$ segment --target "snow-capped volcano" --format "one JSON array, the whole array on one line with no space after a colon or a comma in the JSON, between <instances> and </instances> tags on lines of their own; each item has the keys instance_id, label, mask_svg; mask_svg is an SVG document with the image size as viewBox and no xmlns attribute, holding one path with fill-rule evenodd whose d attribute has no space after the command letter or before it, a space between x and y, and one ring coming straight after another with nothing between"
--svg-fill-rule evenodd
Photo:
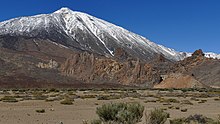
<instances>
[{"instance_id":1,"label":"snow-capped volcano","mask_svg":"<svg viewBox=\"0 0 220 124\"><path fill-rule=\"evenodd\" d=\"M188 53L178 52L172 49L156 44L145 38L120 27L105 21L84 13L78 12L73 11L67 8L62 8L54 13L49 14L45 14L27 17L21 17L2 22L0 24L0 36L6 36L4 35L15 36L20 36L32 38L38 38L49 39L56 43L64 45L66 47L74 49L79 49L92 52L103 55L108 56L114 56L114 52L116 48L122 48L132 56L148 60L152 59L155 55L162 54L168 59L177 61L182 59L188 56Z\"/></svg>"}]
</instances>

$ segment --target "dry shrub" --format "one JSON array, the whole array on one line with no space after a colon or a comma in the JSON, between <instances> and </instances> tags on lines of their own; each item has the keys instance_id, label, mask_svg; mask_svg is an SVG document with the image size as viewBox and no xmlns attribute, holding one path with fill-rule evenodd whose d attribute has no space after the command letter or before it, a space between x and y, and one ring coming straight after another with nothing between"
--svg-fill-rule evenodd
<instances>
[{"instance_id":1,"label":"dry shrub","mask_svg":"<svg viewBox=\"0 0 220 124\"><path fill-rule=\"evenodd\" d=\"M150 114L145 114L146 118L146 124L164 124L167 120L168 117L169 119L169 113L164 112L164 110L162 109L154 109L154 110L149 113Z\"/></svg>"}]
</instances>

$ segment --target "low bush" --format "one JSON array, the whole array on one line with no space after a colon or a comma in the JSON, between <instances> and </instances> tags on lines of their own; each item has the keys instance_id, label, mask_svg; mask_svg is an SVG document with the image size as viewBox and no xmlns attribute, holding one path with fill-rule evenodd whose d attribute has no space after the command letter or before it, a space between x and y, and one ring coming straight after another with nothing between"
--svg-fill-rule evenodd
<instances>
[{"instance_id":1,"label":"low bush","mask_svg":"<svg viewBox=\"0 0 220 124\"><path fill-rule=\"evenodd\" d=\"M105 104L100 107L98 107L96 112L98 115L101 121L106 122L111 122L123 124L134 124L140 121L143 115L144 107L138 103L111 103L109 104Z\"/></svg>"},{"instance_id":2,"label":"low bush","mask_svg":"<svg viewBox=\"0 0 220 124\"><path fill-rule=\"evenodd\" d=\"M169 113L164 112L164 110L162 109L155 109L148 114L148 116L146 113L146 124L164 124L167 120L168 117L169 119Z\"/></svg>"}]
</instances>

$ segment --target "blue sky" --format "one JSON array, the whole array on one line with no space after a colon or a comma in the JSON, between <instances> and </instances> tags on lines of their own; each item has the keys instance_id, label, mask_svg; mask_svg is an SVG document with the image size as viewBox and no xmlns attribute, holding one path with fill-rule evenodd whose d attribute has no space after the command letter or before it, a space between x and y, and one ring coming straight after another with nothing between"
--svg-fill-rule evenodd
<instances>
[{"instance_id":1,"label":"blue sky","mask_svg":"<svg viewBox=\"0 0 220 124\"><path fill-rule=\"evenodd\" d=\"M63 7L67 7L73 10L84 12L113 23L148 38L152 41L174 49L178 51L183 51L192 52L200 48L207 52L210 51L220 53L220 0L2 0L0 3L0 21L1 21L20 16L36 15L42 13L50 13Z\"/></svg>"}]
</instances>

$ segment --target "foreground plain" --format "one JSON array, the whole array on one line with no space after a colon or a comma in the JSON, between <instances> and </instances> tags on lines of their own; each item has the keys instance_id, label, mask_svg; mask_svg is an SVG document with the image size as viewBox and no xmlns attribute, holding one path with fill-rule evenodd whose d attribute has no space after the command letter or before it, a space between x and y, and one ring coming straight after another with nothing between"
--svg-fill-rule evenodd
<instances>
[{"instance_id":1,"label":"foreground plain","mask_svg":"<svg viewBox=\"0 0 220 124\"><path fill-rule=\"evenodd\" d=\"M43 89L21 90L15 89L17 90L0 90L0 97L1 98L0 105L0 124L58 124L82 124L98 118L96 114L96 108L102 105L108 103L129 102L137 102L145 107L144 113L148 113L155 108L161 108L170 114L170 119L185 117L196 114L201 114L211 118L216 119L220 113L220 91L211 89L191 89L173 90L175 89L167 90L155 90L125 89L93 90L55 89ZM145 117L143 117L141 124L145 124Z\"/></svg>"}]
</instances>

